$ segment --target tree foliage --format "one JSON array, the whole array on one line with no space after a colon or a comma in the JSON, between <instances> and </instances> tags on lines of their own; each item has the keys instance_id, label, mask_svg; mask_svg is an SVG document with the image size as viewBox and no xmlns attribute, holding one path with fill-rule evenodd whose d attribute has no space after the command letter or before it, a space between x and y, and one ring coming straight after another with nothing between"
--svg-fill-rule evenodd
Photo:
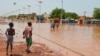
<instances>
[{"instance_id":1,"label":"tree foliage","mask_svg":"<svg viewBox=\"0 0 100 56\"><path fill-rule=\"evenodd\" d=\"M72 12L65 12L65 10L63 9L62 9L57 8L53 9L50 15L51 19L52 18L58 17L61 18L61 13L62 15L62 17L63 19L71 17L69 18L72 18L77 19L78 17L78 15L76 13Z\"/></svg>"},{"instance_id":2,"label":"tree foliage","mask_svg":"<svg viewBox=\"0 0 100 56\"><path fill-rule=\"evenodd\" d=\"M78 15L76 13L72 12L66 12L65 15L66 18L71 18L78 19Z\"/></svg>"},{"instance_id":3,"label":"tree foliage","mask_svg":"<svg viewBox=\"0 0 100 56\"><path fill-rule=\"evenodd\" d=\"M10 19L16 18L16 15L11 15L7 17Z\"/></svg>"},{"instance_id":4,"label":"tree foliage","mask_svg":"<svg viewBox=\"0 0 100 56\"><path fill-rule=\"evenodd\" d=\"M100 21L100 8L96 8L95 7L93 16L95 19L99 19Z\"/></svg>"},{"instance_id":5,"label":"tree foliage","mask_svg":"<svg viewBox=\"0 0 100 56\"><path fill-rule=\"evenodd\" d=\"M61 14L62 14L62 18L66 17L65 16L65 10L63 9L62 9L57 8L53 9L50 15L51 19L52 18L58 17L61 18Z\"/></svg>"}]
</instances>

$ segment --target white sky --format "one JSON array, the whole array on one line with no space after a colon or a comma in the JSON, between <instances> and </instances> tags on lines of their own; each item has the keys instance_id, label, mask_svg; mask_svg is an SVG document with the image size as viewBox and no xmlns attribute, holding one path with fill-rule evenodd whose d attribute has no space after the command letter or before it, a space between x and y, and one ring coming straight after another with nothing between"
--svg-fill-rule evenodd
<instances>
[{"instance_id":1,"label":"white sky","mask_svg":"<svg viewBox=\"0 0 100 56\"><path fill-rule=\"evenodd\" d=\"M8 13L12 14L25 13L29 13L28 5L31 5L30 12L30 13L35 12L38 14L39 14L39 6L38 1L40 0L0 0L0 16L5 15ZM100 8L100 0L63 0L63 9L64 8L66 12L75 12L79 15L82 16L80 15L84 15L84 11L86 11L86 15L88 16L92 16L94 8L97 8L95 7ZM42 0L43 4L42 2L41 9L41 14L45 12L47 12L48 14L53 10L51 9L57 8L55 7L61 8L61 2L62 0ZM16 5L12 4L15 2L16 2ZM23 12L23 7L25 7L25 9ZM20 13L18 9L22 9L20 11ZM17 12L13 12L11 11L16 11L17 9Z\"/></svg>"}]
</instances>

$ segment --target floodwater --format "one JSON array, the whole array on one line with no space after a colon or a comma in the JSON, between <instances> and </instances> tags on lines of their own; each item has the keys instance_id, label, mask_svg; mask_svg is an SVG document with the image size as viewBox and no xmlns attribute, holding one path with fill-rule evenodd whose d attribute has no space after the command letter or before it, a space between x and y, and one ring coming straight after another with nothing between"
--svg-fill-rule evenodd
<instances>
[{"instance_id":1,"label":"floodwater","mask_svg":"<svg viewBox=\"0 0 100 56\"><path fill-rule=\"evenodd\" d=\"M33 43L34 41L37 42L43 43L45 44L50 48L53 50L61 53L65 56L100 56L100 27L94 26L85 26L87 25L82 26L78 25L74 25L64 24L60 26L58 30L56 28L55 31L51 31L50 26L50 24L48 23L33 23L33 34L32 39L33 37ZM26 40L22 38L22 33L25 27L26 25L27 27L27 23L25 22L15 22L14 25L15 23L14 29L15 27L16 33L14 40L15 41L19 42L20 41L24 41ZM8 27L8 25L0 25L0 34L2 34L5 38L5 32Z\"/></svg>"}]
</instances>

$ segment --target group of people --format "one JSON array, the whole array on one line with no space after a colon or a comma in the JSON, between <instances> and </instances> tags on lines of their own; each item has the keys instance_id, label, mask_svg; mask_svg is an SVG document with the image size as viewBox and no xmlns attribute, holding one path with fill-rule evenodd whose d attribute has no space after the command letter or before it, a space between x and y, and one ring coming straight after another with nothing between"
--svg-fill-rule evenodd
<instances>
[{"instance_id":1,"label":"group of people","mask_svg":"<svg viewBox=\"0 0 100 56\"><path fill-rule=\"evenodd\" d=\"M14 23L12 22L9 23L9 29L8 27L5 33L7 37L7 42L6 51L6 55L8 55L8 50L10 45L10 50L12 54L13 44L13 40L15 33L15 29L12 27L14 27ZM23 38L26 38L26 44L27 48L26 51L27 53L31 53L32 52L28 49L31 47L32 43L32 23L30 22L26 23L29 25L27 26L26 26L24 31L23 32Z\"/></svg>"},{"instance_id":2,"label":"group of people","mask_svg":"<svg viewBox=\"0 0 100 56\"><path fill-rule=\"evenodd\" d=\"M55 20L51 20L51 30L53 30L54 31L56 27L57 30L60 24L60 19L58 18L53 19Z\"/></svg>"}]
</instances>

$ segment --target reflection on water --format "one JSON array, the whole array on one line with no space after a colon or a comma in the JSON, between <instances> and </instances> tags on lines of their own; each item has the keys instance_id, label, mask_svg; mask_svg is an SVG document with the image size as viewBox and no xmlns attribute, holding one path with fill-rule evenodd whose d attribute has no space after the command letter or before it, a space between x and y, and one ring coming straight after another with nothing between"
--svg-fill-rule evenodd
<instances>
[{"instance_id":1,"label":"reflection on water","mask_svg":"<svg viewBox=\"0 0 100 56\"><path fill-rule=\"evenodd\" d=\"M50 28L50 24L48 23L33 23L33 41L44 43L50 47L53 48L59 52L63 53L63 54L70 56L74 56L72 55L77 56L82 56L79 54L84 54L86 56L100 56L100 27L90 26L85 26L73 25L69 25L65 24L59 27L59 30L52 31L51 33ZM22 37L22 33L24 29L27 24L26 22L20 23L22 22L15 22L15 27L14 27L16 30L15 41L24 41L24 39ZM8 29L8 25L0 25L0 33L1 33L5 34L4 33L6 29L7 27ZM65 53L64 51L65 49Z\"/></svg>"}]
</instances>

